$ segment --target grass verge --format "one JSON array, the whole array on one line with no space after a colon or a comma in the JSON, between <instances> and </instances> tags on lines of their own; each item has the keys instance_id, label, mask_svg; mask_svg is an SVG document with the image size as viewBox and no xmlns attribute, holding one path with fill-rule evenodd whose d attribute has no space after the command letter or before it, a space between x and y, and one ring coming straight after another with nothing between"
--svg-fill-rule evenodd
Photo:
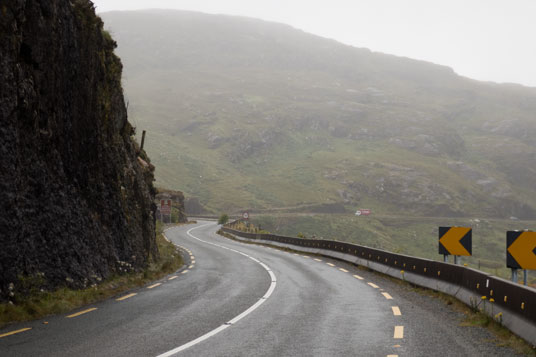
<instances>
[{"instance_id":1,"label":"grass verge","mask_svg":"<svg viewBox=\"0 0 536 357\"><path fill-rule=\"evenodd\" d=\"M81 290L77 290L66 288L61 288L51 292L37 292L20 300L15 304L4 303L0 305L0 328L10 323L37 319L54 314L61 314L85 305L104 300L134 288L143 286L148 283L178 270L183 264L182 257L175 246L164 238L162 225L157 221L156 234L156 239L160 255L159 259L150 261L146 269L140 272L112 276L98 285Z\"/></svg>"}]
</instances>

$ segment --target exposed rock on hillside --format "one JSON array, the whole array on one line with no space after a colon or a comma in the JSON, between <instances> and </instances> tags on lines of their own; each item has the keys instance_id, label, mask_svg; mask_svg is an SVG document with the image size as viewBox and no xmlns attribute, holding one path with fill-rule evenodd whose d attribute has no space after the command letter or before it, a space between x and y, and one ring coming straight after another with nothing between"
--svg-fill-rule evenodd
<instances>
[{"instance_id":1,"label":"exposed rock on hillside","mask_svg":"<svg viewBox=\"0 0 536 357\"><path fill-rule=\"evenodd\" d=\"M140 269L147 264L149 257L158 255L154 234L153 172L150 165L143 166L139 162L132 137L134 130L128 121L121 85L122 62L112 53L116 45L104 28L89 0L57 0L37 1L5 0L0 5L0 242L0 300L12 299L24 292L22 282L39 281L42 288L52 288L60 286L83 287L126 269Z\"/></svg>"}]
</instances>

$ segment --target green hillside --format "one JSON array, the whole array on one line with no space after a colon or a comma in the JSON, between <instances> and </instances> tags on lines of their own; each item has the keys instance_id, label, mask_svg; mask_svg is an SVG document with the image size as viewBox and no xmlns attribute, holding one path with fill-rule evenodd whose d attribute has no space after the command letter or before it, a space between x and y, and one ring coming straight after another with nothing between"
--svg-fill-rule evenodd
<instances>
[{"instance_id":1,"label":"green hillside","mask_svg":"<svg viewBox=\"0 0 536 357\"><path fill-rule=\"evenodd\" d=\"M105 12L102 17L119 45L118 52L124 63L124 89L129 102L130 120L140 129L148 130L146 149L156 167L157 185L184 191L188 197L195 196L213 212L340 203L349 210L364 206L379 214L440 217L536 218L536 182L533 178L536 166L536 88L478 82L458 76L449 68L420 61L372 52L308 34L285 25L246 18L175 11Z\"/></svg>"}]
</instances>

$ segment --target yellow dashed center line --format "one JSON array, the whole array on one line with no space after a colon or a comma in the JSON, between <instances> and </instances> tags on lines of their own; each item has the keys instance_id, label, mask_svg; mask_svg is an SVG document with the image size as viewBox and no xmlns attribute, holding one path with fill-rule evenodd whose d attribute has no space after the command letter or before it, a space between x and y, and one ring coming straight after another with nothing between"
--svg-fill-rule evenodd
<instances>
[{"instance_id":1,"label":"yellow dashed center line","mask_svg":"<svg viewBox=\"0 0 536 357\"><path fill-rule=\"evenodd\" d=\"M371 282L368 282L367 284L372 287L374 288L378 288L380 287L375 284Z\"/></svg>"},{"instance_id":2,"label":"yellow dashed center line","mask_svg":"<svg viewBox=\"0 0 536 357\"><path fill-rule=\"evenodd\" d=\"M387 357L398 357L398 355L387 355Z\"/></svg>"},{"instance_id":3,"label":"yellow dashed center line","mask_svg":"<svg viewBox=\"0 0 536 357\"><path fill-rule=\"evenodd\" d=\"M197 262L194 260L192 260L191 263L194 264Z\"/></svg>"},{"instance_id":4,"label":"yellow dashed center line","mask_svg":"<svg viewBox=\"0 0 536 357\"><path fill-rule=\"evenodd\" d=\"M309 256L301 256L304 258L309 258Z\"/></svg>"},{"instance_id":5,"label":"yellow dashed center line","mask_svg":"<svg viewBox=\"0 0 536 357\"><path fill-rule=\"evenodd\" d=\"M315 261L322 262L322 260L317 258L314 258Z\"/></svg>"},{"instance_id":6,"label":"yellow dashed center line","mask_svg":"<svg viewBox=\"0 0 536 357\"><path fill-rule=\"evenodd\" d=\"M294 254L293 255L298 256L300 255L296 253L292 253Z\"/></svg>"},{"instance_id":7,"label":"yellow dashed center line","mask_svg":"<svg viewBox=\"0 0 536 357\"><path fill-rule=\"evenodd\" d=\"M163 283L158 283L154 284L150 286L147 287L147 289L151 289L159 286Z\"/></svg>"},{"instance_id":8,"label":"yellow dashed center line","mask_svg":"<svg viewBox=\"0 0 536 357\"><path fill-rule=\"evenodd\" d=\"M188 267L190 269L191 269L195 266L193 264Z\"/></svg>"},{"instance_id":9,"label":"yellow dashed center line","mask_svg":"<svg viewBox=\"0 0 536 357\"><path fill-rule=\"evenodd\" d=\"M185 274L189 271L187 270L186 270L181 273L181 274Z\"/></svg>"},{"instance_id":10,"label":"yellow dashed center line","mask_svg":"<svg viewBox=\"0 0 536 357\"><path fill-rule=\"evenodd\" d=\"M33 329L31 328L25 328L21 329L5 333L0 335L0 339L1 338L12 335L27 331Z\"/></svg>"},{"instance_id":11,"label":"yellow dashed center line","mask_svg":"<svg viewBox=\"0 0 536 357\"><path fill-rule=\"evenodd\" d=\"M394 338L397 339L402 339L404 334L404 326L395 326L394 333Z\"/></svg>"},{"instance_id":12,"label":"yellow dashed center line","mask_svg":"<svg viewBox=\"0 0 536 357\"><path fill-rule=\"evenodd\" d=\"M325 263L328 265L334 267L335 265L331 263Z\"/></svg>"},{"instance_id":13,"label":"yellow dashed center line","mask_svg":"<svg viewBox=\"0 0 536 357\"><path fill-rule=\"evenodd\" d=\"M392 310L394 315L396 316L400 316L401 314L401 312L398 306L392 306Z\"/></svg>"},{"instance_id":14,"label":"yellow dashed center line","mask_svg":"<svg viewBox=\"0 0 536 357\"><path fill-rule=\"evenodd\" d=\"M354 278L361 280L365 279L364 278L358 275L353 275Z\"/></svg>"},{"instance_id":15,"label":"yellow dashed center line","mask_svg":"<svg viewBox=\"0 0 536 357\"><path fill-rule=\"evenodd\" d=\"M71 318L79 316L83 314L85 314L91 312L95 310L97 310L97 308L91 308L86 310L85 310L69 315L65 316L68 318Z\"/></svg>"},{"instance_id":16,"label":"yellow dashed center line","mask_svg":"<svg viewBox=\"0 0 536 357\"><path fill-rule=\"evenodd\" d=\"M391 295L386 292L382 292L382 295L387 299L393 299Z\"/></svg>"},{"instance_id":17,"label":"yellow dashed center line","mask_svg":"<svg viewBox=\"0 0 536 357\"><path fill-rule=\"evenodd\" d=\"M168 280L172 280L177 278L179 276L173 276L169 278L168 279Z\"/></svg>"},{"instance_id":18,"label":"yellow dashed center line","mask_svg":"<svg viewBox=\"0 0 536 357\"><path fill-rule=\"evenodd\" d=\"M348 273L348 270L341 268L338 269L343 272Z\"/></svg>"},{"instance_id":19,"label":"yellow dashed center line","mask_svg":"<svg viewBox=\"0 0 536 357\"><path fill-rule=\"evenodd\" d=\"M136 293L132 293L127 295L126 295L116 299L116 301L122 301L129 298L134 296L138 294Z\"/></svg>"}]
</instances>

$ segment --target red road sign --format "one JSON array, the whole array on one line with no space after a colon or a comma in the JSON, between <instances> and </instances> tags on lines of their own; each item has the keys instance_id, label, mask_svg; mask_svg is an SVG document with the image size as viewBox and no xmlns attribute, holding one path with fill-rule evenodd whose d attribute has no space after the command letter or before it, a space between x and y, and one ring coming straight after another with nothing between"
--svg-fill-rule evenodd
<instances>
[{"instance_id":1,"label":"red road sign","mask_svg":"<svg viewBox=\"0 0 536 357\"><path fill-rule=\"evenodd\" d=\"M170 199L164 199L160 201L160 210L161 214L169 215L171 212L172 200Z\"/></svg>"},{"instance_id":2,"label":"red road sign","mask_svg":"<svg viewBox=\"0 0 536 357\"><path fill-rule=\"evenodd\" d=\"M248 212L244 212L243 214L243 218L247 220L248 218L249 220L249 213Z\"/></svg>"},{"instance_id":3,"label":"red road sign","mask_svg":"<svg viewBox=\"0 0 536 357\"><path fill-rule=\"evenodd\" d=\"M371 214L371 210L369 209L361 209L361 214L367 216Z\"/></svg>"}]
</instances>

